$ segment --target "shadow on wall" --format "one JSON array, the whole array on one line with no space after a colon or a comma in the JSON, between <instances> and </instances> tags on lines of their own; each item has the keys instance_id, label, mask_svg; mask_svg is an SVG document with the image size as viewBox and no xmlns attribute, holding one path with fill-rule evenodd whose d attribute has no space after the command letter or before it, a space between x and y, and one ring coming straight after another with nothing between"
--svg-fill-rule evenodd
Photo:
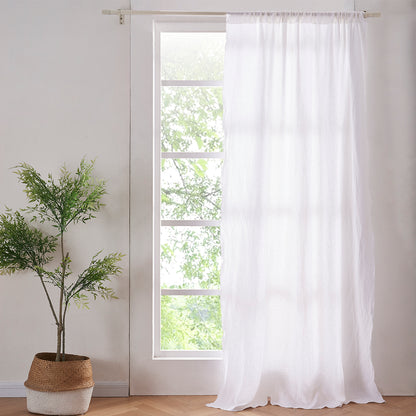
<instances>
[{"instance_id":1,"label":"shadow on wall","mask_svg":"<svg viewBox=\"0 0 416 416\"><path fill-rule=\"evenodd\" d=\"M373 359L377 383L382 393L391 395L414 394L411 390L415 385L416 363L414 352L416 348L416 337L414 319L416 315L416 281L415 277L416 261L414 254L416 243L416 219L415 212L416 190L416 142L415 138L416 124L416 49L414 43L416 36L416 2L400 0L396 2L377 2L372 7L382 12L382 17L370 22L368 29L368 80L367 84L370 179L372 203L372 213L375 242L376 277L375 309L373 339Z\"/></svg>"}]
</instances>

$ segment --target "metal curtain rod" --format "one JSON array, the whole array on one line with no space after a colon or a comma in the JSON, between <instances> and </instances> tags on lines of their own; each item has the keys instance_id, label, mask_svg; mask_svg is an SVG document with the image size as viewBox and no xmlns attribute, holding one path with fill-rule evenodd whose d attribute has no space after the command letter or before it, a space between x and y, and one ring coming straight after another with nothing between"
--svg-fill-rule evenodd
<instances>
[{"instance_id":1,"label":"metal curtain rod","mask_svg":"<svg viewBox=\"0 0 416 416\"><path fill-rule=\"evenodd\" d=\"M181 15L204 16L225 16L228 12L219 12L197 11L193 12L189 11L172 11L138 10L123 9L111 10L106 9L102 10L102 14L107 15L118 15L120 24L124 24L125 20L125 15L177 15L175 16ZM364 11L364 18L380 17L382 13L376 12L370 12ZM325 13L324 11L320 13Z\"/></svg>"}]
</instances>

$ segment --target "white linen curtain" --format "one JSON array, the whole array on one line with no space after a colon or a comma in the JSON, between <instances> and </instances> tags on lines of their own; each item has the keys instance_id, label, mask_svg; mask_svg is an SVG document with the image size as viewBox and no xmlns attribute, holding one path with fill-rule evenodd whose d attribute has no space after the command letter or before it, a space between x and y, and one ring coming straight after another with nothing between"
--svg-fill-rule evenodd
<instances>
[{"instance_id":1,"label":"white linen curtain","mask_svg":"<svg viewBox=\"0 0 416 416\"><path fill-rule=\"evenodd\" d=\"M222 286L225 380L217 399L211 406L231 411L273 403L286 407L305 408L335 407L351 401L360 403L384 401L375 385L370 349L372 326L374 271L372 241L365 167L364 42L366 24L362 13L322 13L256 13L227 16L227 34L224 85L225 158L223 172L222 241L223 257Z\"/></svg>"}]
</instances>

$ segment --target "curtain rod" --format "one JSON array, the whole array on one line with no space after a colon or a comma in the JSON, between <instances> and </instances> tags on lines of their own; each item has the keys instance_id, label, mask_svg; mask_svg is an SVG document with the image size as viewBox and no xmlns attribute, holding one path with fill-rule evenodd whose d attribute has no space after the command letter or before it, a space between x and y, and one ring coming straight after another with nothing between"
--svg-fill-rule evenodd
<instances>
[{"instance_id":1,"label":"curtain rod","mask_svg":"<svg viewBox=\"0 0 416 416\"><path fill-rule=\"evenodd\" d=\"M228 12L219 12L197 11L193 12L189 11L168 11L136 10L124 9L110 10L106 9L102 10L102 14L107 15L118 15L120 24L124 24L125 20L125 15L177 15L208 16L225 16ZM381 13L377 12L370 12L364 11L364 18L381 17ZM324 12L315 12L318 13L326 13ZM243 11L239 13L244 13Z\"/></svg>"}]
</instances>

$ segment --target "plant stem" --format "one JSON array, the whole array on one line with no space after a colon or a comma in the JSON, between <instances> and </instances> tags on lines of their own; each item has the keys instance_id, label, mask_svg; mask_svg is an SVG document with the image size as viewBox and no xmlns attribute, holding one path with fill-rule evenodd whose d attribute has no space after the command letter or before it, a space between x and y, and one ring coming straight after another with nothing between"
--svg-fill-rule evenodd
<instances>
[{"instance_id":1,"label":"plant stem","mask_svg":"<svg viewBox=\"0 0 416 416\"><path fill-rule=\"evenodd\" d=\"M62 261L61 264L62 271L61 278L60 296L59 303L59 320L57 332L57 344L56 361L62 361L61 353L62 343L63 319L63 304L64 284L66 268L66 259L64 255L63 230L60 234L61 256Z\"/></svg>"},{"instance_id":2,"label":"plant stem","mask_svg":"<svg viewBox=\"0 0 416 416\"><path fill-rule=\"evenodd\" d=\"M56 325L59 325L58 319L56 314L51 300L45 284L42 276L38 271L37 273L41 281L42 285L43 288L47 297L49 305L56 323Z\"/></svg>"},{"instance_id":3,"label":"plant stem","mask_svg":"<svg viewBox=\"0 0 416 416\"><path fill-rule=\"evenodd\" d=\"M63 316L62 336L62 361L65 361L65 341L66 325L65 320L66 322L66 314L69 302L70 301L66 300L65 305Z\"/></svg>"}]
</instances>

